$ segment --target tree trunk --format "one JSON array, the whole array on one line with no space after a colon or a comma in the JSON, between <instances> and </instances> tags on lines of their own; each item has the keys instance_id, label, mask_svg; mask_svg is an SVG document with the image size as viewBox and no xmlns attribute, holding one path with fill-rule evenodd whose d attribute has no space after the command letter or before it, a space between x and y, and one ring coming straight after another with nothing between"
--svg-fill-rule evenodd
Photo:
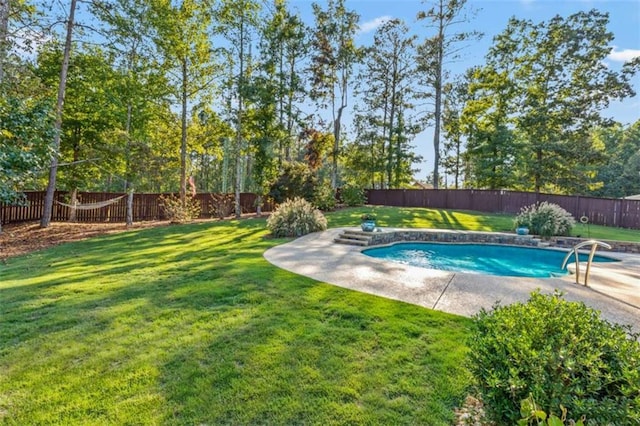
<instances>
[{"instance_id":1,"label":"tree trunk","mask_svg":"<svg viewBox=\"0 0 640 426\"><path fill-rule=\"evenodd\" d=\"M10 0L0 0L0 85L2 85L4 78L4 66L8 52L8 23L10 7Z\"/></svg>"},{"instance_id":2,"label":"tree trunk","mask_svg":"<svg viewBox=\"0 0 640 426\"><path fill-rule=\"evenodd\" d=\"M256 213L257 217L261 217L262 215L262 195L259 195L258 193L256 200Z\"/></svg>"},{"instance_id":3,"label":"tree trunk","mask_svg":"<svg viewBox=\"0 0 640 426\"><path fill-rule=\"evenodd\" d=\"M332 189L335 189L337 186L337 175L339 148L339 143L341 123L341 117L343 108L342 107L338 109L338 114L334 122L334 145L332 153L331 185Z\"/></svg>"},{"instance_id":4,"label":"tree trunk","mask_svg":"<svg viewBox=\"0 0 640 426\"><path fill-rule=\"evenodd\" d=\"M72 192L71 193L71 198L70 203L73 207L70 208L70 213L68 221L71 222L76 222L77 220L77 210L76 205L77 207L78 201L77 195L78 191L77 188L73 188Z\"/></svg>"},{"instance_id":5,"label":"tree trunk","mask_svg":"<svg viewBox=\"0 0 640 426\"><path fill-rule=\"evenodd\" d=\"M542 179L541 174L540 172L543 159L543 153L541 149L537 149L536 152L536 156L537 164L536 169L534 173L534 191L537 195L538 194L540 193L542 184L541 185Z\"/></svg>"},{"instance_id":6,"label":"tree trunk","mask_svg":"<svg viewBox=\"0 0 640 426\"><path fill-rule=\"evenodd\" d=\"M74 22L74 18L77 0L71 0L69 16L67 24L67 31L62 65L61 69L56 108L55 134L52 146L53 154L50 167L49 180L45 197L43 213L40 224L41 229L50 226L55 191L58 162L58 157L60 150L60 144L63 108L71 48Z\"/></svg>"},{"instance_id":7,"label":"tree trunk","mask_svg":"<svg viewBox=\"0 0 640 426\"><path fill-rule=\"evenodd\" d=\"M126 222L127 227L132 226L133 222L133 188L128 191L127 203Z\"/></svg>"},{"instance_id":8,"label":"tree trunk","mask_svg":"<svg viewBox=\"0 0 640 426\"><path fill-rule=\"evenodd\" d=\"M187 87L188 83L187 78L188 77L187 70L187 57L182 57L182 90L181 95L182 99L181 124L181 138L180 161L181 166L180 175L180 199L182 207L185 208L186 204L186 168L187 134Z\"/></svg>"},{"instance_id":9,"label":"tree trunk","mask_svg":"<svg viewBox=\"0 0 640 426\"><path fill-rule=\"evenodd\" d=\"M456 157L455 168L454 172L455 186L454 186L456 190L459 189L459 180L461 168L461 155L460 136L457 136L456 145Z\"/></svg>"},{"instance_id":10,"label":"tree trunk","mask_svg":"<svg viewBox=\"0 0 640 426\"><path fill-rule=\"evenodd\" d=\"M131 130L132 108L130 100L127 105L126 130L125 128L126 136L126 146L125 169L125 174L124 191L126 192L131 184L132 177L131 162Z\"/></svg>"},{"instance_id":11,"label":"tree trunk","mask_svg":"<svg viewBox=\"0 0 640 426\"><path fill-rule=\"evenodd\" d=\"M241 149L240 150L241 137L237 141L238 145L237 150L237 154L235 158L236 164L235 191L234 195L235 217L240 219L242 211L240 201L241 194L242 172Z\"/></svg>"},{"instance_id":12,"label":"tree trunk","mask_svg":"<svg viewBox=\"0 0 640 426\"><path fill-rule=\"evenodd\" d=\"M348 80L347 70L343 69L342 71L340 87L340 105L338 109L337 115L334 120L334 144L331 175L331 186L334 191L337 187L338 159L340 152L341 124L342 115L348 104L347 100Z\"/></svg>"},{"instance_id":13,"label":"tree trunk","mask_svg":"<svg viewBox=\"0 0 640 426\"><path fill-rule=\"evenodd\" d=\"M441 113L442 103L442 89L444 50L444 31L443 22L441 17L439 23L439 30L438 51L436 65L435 94L435 116L433 146L434 144L434 159L433 182L434 189L438 189L439 185L439 173L440 151L439 153L440 141ZM440 17L442 14L442 2L440 5Z\"/></svg>"},{"instance_id":14,"label":"tree trunk","mask_svg":"<svg viewBox=\"0 0 640 426\"><path fill-rule=\"evenodd\" d=\"M228 191L228 186L229 164L229 159L230 153L229 142L230 142L228 137L224 137L223 146L223 153L222 176L222 193L227 195Z\"/></svg>"},{"instance_id":15,"label":"tree trunk","mask_svg":"<svg viewBox=\"0 0 640 426\"><path fill-rule=\"evenodd\" d=\"M241 209L240 198L242 178L242 163L241 159L242 153L242 142L243 144L242 131L243 97L242 92L244 84L244 22L241 18L240 25L239 67L238 90L237 130L236 143L235 169L236 173L235 180L235 195L234 199L235 209L235 217L240 218L242 213Z\"/></svg>"}]
</instances>

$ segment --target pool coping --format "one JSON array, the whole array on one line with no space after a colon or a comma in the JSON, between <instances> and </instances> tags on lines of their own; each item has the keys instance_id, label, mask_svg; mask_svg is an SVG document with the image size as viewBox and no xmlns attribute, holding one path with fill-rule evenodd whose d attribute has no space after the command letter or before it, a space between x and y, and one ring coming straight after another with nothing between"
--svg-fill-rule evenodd
<instances>
[{"instance_id":1,"label":"pool coping","mask_svg":"<svg viewBox=\"0 0 640 426\"><path fill-rule=\"evenodd\" d=\"M274 247L264 253L265 259L280 268L330 284L449 313L470 317L483 309L490 309L498 302L504 305L527 300L531 292L539 290L546 295L560 289L567 300L580 301L600 311L603 317L610 321L631 326L634 331L640 332L640 309L620 298L614 298L599 289L577 285L571 276L560 278L538 278L504 277L450 272L428 269L373 258L360 253L363 249L372 248L333 243L335 239L346 230L354 231L358 228L333 228L326 231L313 233ZM640 268L640 256L620 253L615 253L615 257L621 259L621 268ZM640 281L637 291L640 295Z\"/></svg>"}]
</instances>

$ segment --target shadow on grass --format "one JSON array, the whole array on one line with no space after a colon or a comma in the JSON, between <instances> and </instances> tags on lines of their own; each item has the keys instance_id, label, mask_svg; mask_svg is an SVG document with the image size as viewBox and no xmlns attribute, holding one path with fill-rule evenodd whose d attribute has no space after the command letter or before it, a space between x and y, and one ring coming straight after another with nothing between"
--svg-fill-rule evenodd
<instances>
[{"instance_id":1,"label":"shadow on grass","mask_svg":"<svg viewBox=\"0 0 640 426\"><path fill-rule=\"evenodd\" d=\"M283 271L267 263L261 254L279 241L265 239L263 223L212 223L138 231L69 244L21 258L12 259L0 273L0 342L1 395L7 395L0 405L17 423L32 424L45 417L50 422L175 423L399 423L448 424L454 403L462 397L469 380L461 366L468 320L323 284Z\"/></svg>"},{"instance_id":2,"label":"shadow on grass","mask_svg":"<svg viewBox=\"0 0 640 426\"><path fill-rule=\"evenodd\" d=\"M186 418L198 422L247 424L264 423L282 424L325 423L344 424L401 423L445 424L451 413L452 402L440 394L443 388L463 390L466 378L456 363L464 354L464 347L444 345L437 331L449 321L450 338L465 338L465 329L451 317L424 316L420 308L373 297L362 298L358 294L324 285L312 283L296 289L295 303L291 297L272 299L255 307L249 320L236 322L214 334L214 338L198 351L187 347L166 364L163 386L173 407L172 422ZM422 380L411 380L415 376L438 382L437 387L423 386Z\"/></svg>"}]
</instances>

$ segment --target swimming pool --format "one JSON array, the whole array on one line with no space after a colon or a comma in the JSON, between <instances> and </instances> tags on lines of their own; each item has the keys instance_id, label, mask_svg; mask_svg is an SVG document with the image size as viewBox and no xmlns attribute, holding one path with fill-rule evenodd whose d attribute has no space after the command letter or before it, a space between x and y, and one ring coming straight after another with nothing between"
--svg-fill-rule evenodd
<instances>
[{"instance_id":1,"label":"swimming pool","mask_svg":"<svg viewBox=\"0 0 640 426\"><path fill-rule=\"evenodd\" d=\"M500 245L482 244L413 243L399 243L389 246L364 250L362 253L368 256L421 267L448 271L505 276L536 277L542 278L561 275L565 275L569 272L560 268L567 252L562 250ZM595 255L594 262L609 262L617 260L602 256ZM580 262L588 260L588 255L580 253Z\"/></svg>"}]
</instances>

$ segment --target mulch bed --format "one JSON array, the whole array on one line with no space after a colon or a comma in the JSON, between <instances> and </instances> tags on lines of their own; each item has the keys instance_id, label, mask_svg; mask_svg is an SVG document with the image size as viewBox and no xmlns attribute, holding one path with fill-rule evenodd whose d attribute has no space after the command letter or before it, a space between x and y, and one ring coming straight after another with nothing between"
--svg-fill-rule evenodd
<instances>
[{"instance_id":1,"label":"mulch bed","mask_svg":"<svg viewBox=\"0 0 640 426\"><path fill-rule=\"evenodd\" d=\"M100 223L96 224L52 222L48 228L40 228L39 222L28 222L4 225L0 234L0 260L4 260L10 257L21 255L68 242L86 239L100 235L123 232L129 230L168 225L169 221L151 221L149 222L138 222L129 227L122 223Z\"/></svg>"},{"instance_id":2,"label":"mulch bed","mask_svg":"<svg viewBox=\"0 0 640 426\"><path fill-rule=\"evenodd\" d=\"M134 222L132 226L127 227L125 223L86 223L52 222L48 228L40 228L39 222L27 222L15 223L2 226L0 234L0 261L16 256L47 248L68 242L82 240L101 235L117 233L135 229L141 229L160 226L168 226L172 222L166 221L152 221ZM255 218L256 214L251 213L242 215L241 220ZM198 219L193 222L225 220L234 218L232 217L221 219ZM269 217L264 212L261 217Z\"/></svg>"}]
</instances>

